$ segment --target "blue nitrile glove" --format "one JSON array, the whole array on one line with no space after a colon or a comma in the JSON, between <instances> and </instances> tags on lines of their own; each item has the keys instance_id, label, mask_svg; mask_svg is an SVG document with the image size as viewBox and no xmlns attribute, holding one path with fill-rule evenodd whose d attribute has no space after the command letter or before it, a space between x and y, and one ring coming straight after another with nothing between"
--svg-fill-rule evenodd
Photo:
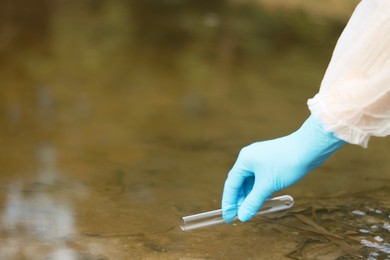
<instances>
[{"instance_id":1,"label":"blue nitrile glove","mask_svg":"<svg viewBox=\"0 0 390 260\"><path fill-rule=\"evenodd\" d=\"M326 132L320 124L311 115L300 128L295 132L287 136L276 139L254 143L242 149L233 167L229 173L225 183L222 201L223 218L228 222L232 221L234 217L238 215L239 220L244 222L250 220L260 208L266 199L270 197L273 193L290 186L298 181L302 178L309 172L323 163L332 153L345 144L345 142L339 139L329 132Z\"/></svg>"}]
</instances>

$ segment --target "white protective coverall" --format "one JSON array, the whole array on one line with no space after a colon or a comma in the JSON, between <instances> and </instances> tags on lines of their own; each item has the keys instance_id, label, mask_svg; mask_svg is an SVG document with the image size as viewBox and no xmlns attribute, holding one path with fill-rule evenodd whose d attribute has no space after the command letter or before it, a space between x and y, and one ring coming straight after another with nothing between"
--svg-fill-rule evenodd
<instances>
[{"instance_id":1,"label":"white protective coverall","mask_svg":"<svg viewBox=\"0 0 390 260\"><path fill-rule=\"evenodd\" d=\"M366 147L371 136L385 136L390 134L390 0L364 0L359 3L337 43L331 60L321 84L320 91L313 98L308 100L308 106L313 116L321 122L326 131L334 132L337 137L349 143L356 144Z\"/></svg>"}]
</instances>

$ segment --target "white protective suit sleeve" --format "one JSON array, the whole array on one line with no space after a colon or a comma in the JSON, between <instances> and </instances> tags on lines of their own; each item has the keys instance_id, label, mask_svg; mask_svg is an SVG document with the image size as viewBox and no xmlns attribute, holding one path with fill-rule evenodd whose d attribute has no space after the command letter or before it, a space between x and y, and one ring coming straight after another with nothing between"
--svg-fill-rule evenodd
<instances>
[{"instance_id":1,"label":"white protective suit sleeve","mask_svg":"<svg viewBox=\"0 0 390 260\"><path fill-rule=\"evenodd\" d=\"M308 106L313 116L322 123L326 131L333 132L339 138L349 143L356 144L366 147L371 136L385 136L390 134L390 0L363 0L358 5L339 39L321 84L320 91L313 98L308 100Z\"/></svg>"}]
</instances>

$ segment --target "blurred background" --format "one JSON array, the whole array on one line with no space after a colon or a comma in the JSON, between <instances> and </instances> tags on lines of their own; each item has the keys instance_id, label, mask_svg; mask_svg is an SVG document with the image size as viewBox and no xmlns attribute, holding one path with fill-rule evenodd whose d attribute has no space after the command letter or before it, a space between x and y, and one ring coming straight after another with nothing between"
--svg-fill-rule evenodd
<instances>
[{"instance_id":1,"label":"blurred background","mask_svg":"<svg viewBox=\"0 0 390 260\"><path fill-rule=\"evenodd\" d=\"M305 101L316 94L336 42L358 1L262 0L216 0L210 1L188 0L112 0L52 1L0 0L0 164L1 210L0 257L4 259L143 259L229 259L252 259L260 256L278 259L295 244L294 240L284 237L284 250L272 243L281 239L280 234L248 234L248 227L237 227L234 238L220 239L233 232L229 227L188 235L178 230L178 217L220 207L223 182L241 147L253 142L288 134L298 128L309 114ZM372 139L369 150L349 145L303 181L284 192L297 197L320 197L359 191L379 187L390 180L389 139ZM259 249L259 242L270 247L268 252ZM205 236L215 242L205 241Z\"/></svg>"}]
</instances>

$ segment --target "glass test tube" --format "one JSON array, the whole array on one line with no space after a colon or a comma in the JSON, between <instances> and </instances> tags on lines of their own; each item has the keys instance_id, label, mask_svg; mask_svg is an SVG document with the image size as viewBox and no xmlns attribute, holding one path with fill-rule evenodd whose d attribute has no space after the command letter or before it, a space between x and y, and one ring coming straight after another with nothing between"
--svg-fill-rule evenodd
<instances>
[{"instance_id":1,"label":"glass test tube","mask_svg":"<svg viewBox=\"0 0 390 260\"><path fill-rule=\"evenodd\" d=\"M226 223L222 216L222 209L218 209L212 211L196 214L188 216L182 217L182 223L180 227L182 231L186 231L205 227L222 223ZM288 195L282 195L284 196L275 197L265 201L262 207L255 215L263 215L275 212L284 210L289 209L293 206L294 202L293 198ZM238 219L236 216L233 221Z\"/></svg>"}]
</instances>

